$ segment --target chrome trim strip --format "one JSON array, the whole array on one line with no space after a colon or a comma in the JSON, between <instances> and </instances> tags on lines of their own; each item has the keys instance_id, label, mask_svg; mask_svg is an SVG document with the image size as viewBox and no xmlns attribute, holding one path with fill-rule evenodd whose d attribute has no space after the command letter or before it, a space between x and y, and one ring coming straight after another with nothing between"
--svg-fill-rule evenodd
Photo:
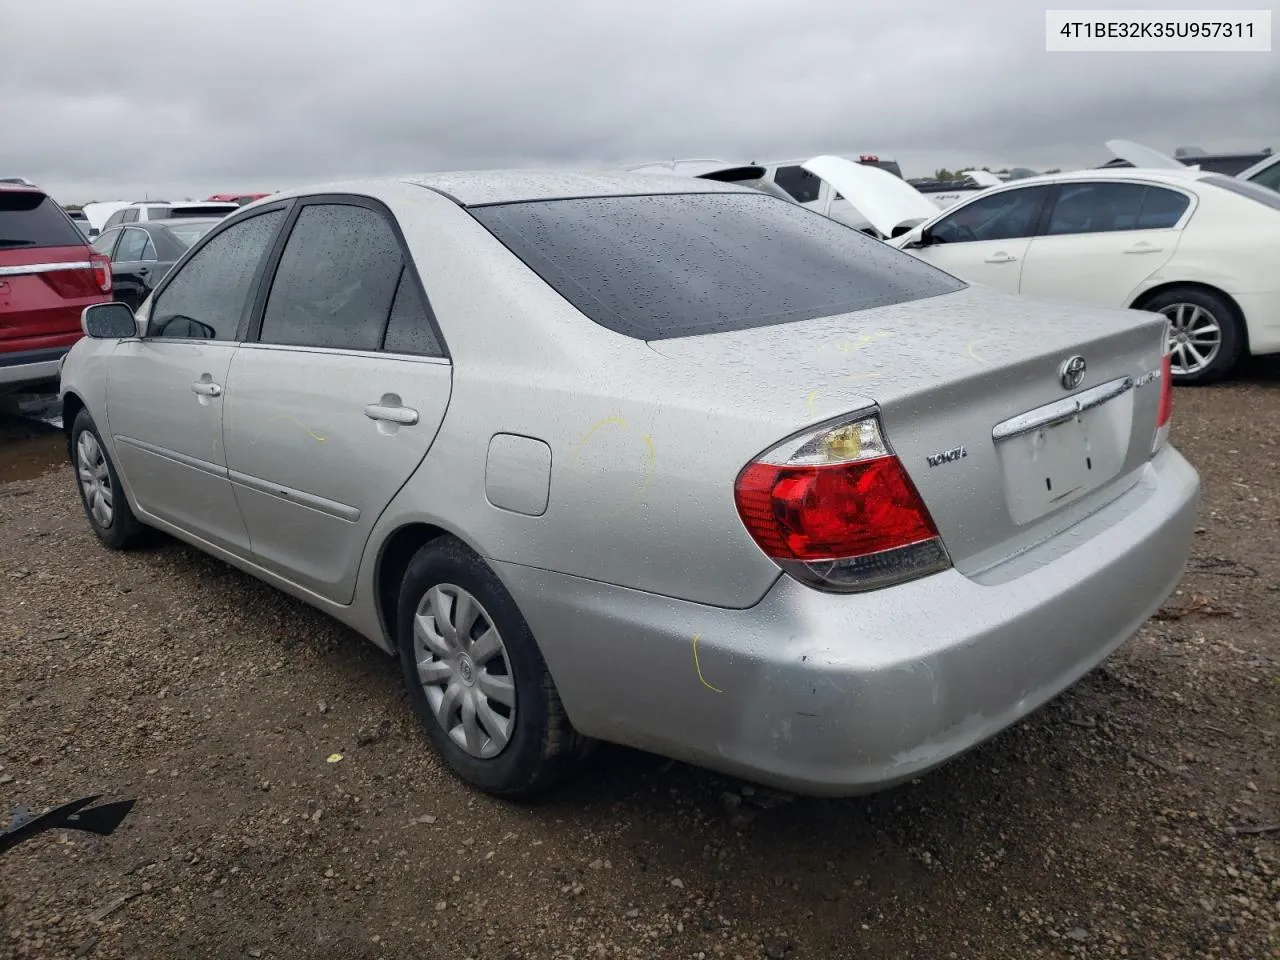
<instances>
[{"instance_id":1,"label":"chrome trim strip","mask_svg":"<svg viewBox=\"0 0 1280 960\"><path fill-rule=\"evenodd\" d=\"M396 353L382 350L357 350L353 349L265 343L254 341L242 341L237 344L238 349L246 349L270 351L285 351L292 352L400 360L432 363L449 366L451 362L448 358L426 355Z\"/></svg>"},{"instance_id":2,"label":"chrome trim strip","mask_svg":"<svg viewBox=\"0 0 1280 960\"><path fill-rule=\"evenodd\" d=\"M1096 407L1117 397L1134 388L1134 379L1126 376L1100 385L1078 394L1043 406L1011 418L996 425L992 431L992 437L995 442L1007 440L1071 420L1083 411Z\"/></svg>"},{"instance_id":3,"label":"chrome trim strip","mask_svg":"<svg viewBox=\"0 0 1280 960\"><path fill-rule=\"evenodd\" d=\"M200 471L219 478L226 478L228 474L227 467L211 463L127 436L117 435L113 438L118 442Z\"/></svg>"},{"instance_id":4,"label":"chrome trim strip","mask_svg":"<svg viewBox=\"0 0 1280 960\"><path fill-rule=\"evenodd\" d=\"M0 276L18 276L56 272L67 270L90 269L94 266L90 261L75 261L77 262L54 263L44 263L25 265L0 267Z\"/></svg>"},{"instance_id":5,"label":"chrome trim strip","mask_svg":"<svg viewBox=\"0 0 1280 960\"><path fill-rule=\"evenodd\" d=\"M244 474L234 470L229 470L226 475L234 483L279 500L308 508L346 522L355 523L360 519L360 509L291 488L267 482L259 478Z\"/></svg>"}]
</instances>

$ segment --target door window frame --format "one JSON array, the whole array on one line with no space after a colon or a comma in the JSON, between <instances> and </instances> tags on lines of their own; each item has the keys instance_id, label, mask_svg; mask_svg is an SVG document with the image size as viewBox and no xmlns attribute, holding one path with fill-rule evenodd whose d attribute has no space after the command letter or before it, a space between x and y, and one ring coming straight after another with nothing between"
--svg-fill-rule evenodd
<instances>
[{"instance_id":1,"label":"door window frame","mask_svg":"<svg viewBox=\"0 0 1280 960\"><path fill-rule=\"evenodd\" d=\"M262 276L255 278L257 287L243 335L240 339L243 345L263 349L363 356L384 356L390 358L450 364L451 355L434 310L399 223L389 207L381 201L369 196L343 193L310 194L294 200L266 258ZM361 207L381 216L391 229L402 258L402 277L407 276L416 286L425 315L439 346L439 354L411 354L388 351L383 349L363 350L353 348L266 343L261 341L262 323L269 297L287 244L298 218L307 206L336 205ZM381 342L385 341L386 331L395 297L384 321Z\"/></svg>"},{"instance_id":2,"label":"door window frame","mask_svg":"<svg viewBox=\"0 0 1280 960\"><path fill-rule=\"evenodd\" d=\"M290 209L296 202L292 199L287 199L240 214L229 216L203 235L176 261L150 295L146 321L147 327L140 339L150 342L196 343L203 344L211 343L235 345L246 341L251 318L263 285L263 279L272 260L272 254L276 253L283 230L291 221ZM249 286L251 308L242 315L232 339L222 340L202 338L154 337L150 335L151 310L160 300L168 286L178 277L188 261L195 256L212 240L238 224L274 212L284 212L284 216L267 246L268 255L260 260Z\"/></svg>"}]
</instances>

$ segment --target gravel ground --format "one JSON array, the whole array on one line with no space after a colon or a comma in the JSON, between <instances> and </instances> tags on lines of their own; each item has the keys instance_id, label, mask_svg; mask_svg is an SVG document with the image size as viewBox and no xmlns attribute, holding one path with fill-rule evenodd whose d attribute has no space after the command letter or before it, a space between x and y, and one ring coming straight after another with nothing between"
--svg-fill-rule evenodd
<instances>
[{"instance_id":1,"label":"gravel ground","mask_svg":"<svg viewBox=\"0 0 1280 960\"><path fill-rule=\"evenodd\" d=\"M0 424L0 803L41 807L88 794L140 799L113 837L53 830L2 855L0 957L251 957L632 958L1113 958L1280 957L1280 627L1280 445L1280 367L1271 364L1222 387L1176 392L1175 439L1206 481L1201 527L1181 589L1121 652L1059 700L978 750L901 789L851 801L796 800L630 750L602 749L580 782L538 806L509 806L462 788L433 757L400 691L395 663L335 622L209 558L171 541L123 556L100 548L86 526L55 436L10 418Z\"/></svg>"}]
</instances>

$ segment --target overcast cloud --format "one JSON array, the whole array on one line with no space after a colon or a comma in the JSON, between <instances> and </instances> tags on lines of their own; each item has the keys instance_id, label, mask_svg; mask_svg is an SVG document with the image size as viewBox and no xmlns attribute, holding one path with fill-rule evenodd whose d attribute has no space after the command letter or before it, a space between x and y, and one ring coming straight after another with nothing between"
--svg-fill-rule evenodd
<instances>
[{"instance_id":1,"label":"overcast cloud","mask_svg":"<svg viewBox=\"0 0 1280 960\"><path fill-rule=\"evenodd\" d=\"M869 151L899 159L908 175L924 175L941 165L1085 166L1108 159L1102 141L1119 136L1167 151L1186 143L1210 149L1280 147L1280 56L1269 54L1051 54L1044 52L1044 4L1020 0L891 2L730 0L546 0L443 3L431 0L0 0L0 172L36 179L63 202L266 190L354 175L516 165L613 165L673 157L757 160Z\"/></svg>"}]
</instances>

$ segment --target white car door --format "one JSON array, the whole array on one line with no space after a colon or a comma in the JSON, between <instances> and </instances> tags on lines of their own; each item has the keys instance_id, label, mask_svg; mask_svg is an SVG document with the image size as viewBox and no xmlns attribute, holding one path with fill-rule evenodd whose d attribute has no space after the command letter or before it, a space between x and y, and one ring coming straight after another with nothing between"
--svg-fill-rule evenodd
<instances>
[{"instance_id":1,"label":"white car door","mask_svg":"<svg viewBox=\"0 0 1280 960\"><path fill-rule=\"evenodd\" d=\"M1145 280L1171 260L1181 235L1180 227L1190 216L1192 196L1180 190L1137 182L1105 180L1101 181L1070 181L1061 183L1046 222L1025 253L1021 277L1020 293L1045 299L1121 307L1129 305Z\"/></svg>"},{"instance_id":2,"label":"white car door","mask_svg":"<svg viewBox=\"0 0 1280 960\"><path fill-rule=\"evenodd\" d=\"M1051 189L1049 185L1038 184L996 190L978 195L972 200L952 208L924 231L920 245L904 247L908 252L968 282L980 283L1011 294L1018 294L1025 256L1038 225Z\"/></svg>"},{"instance_id":3,"label":"white car door","mask_svg":"<svg viewBox=\"0 0 1280 960\"><path fill-rule=\"evenodd\" d=\"M149 309L144 337L120 342L111 356L107 389L107 417L115 448L118 467L142 519L159 518L200 539L247 556L249 539L228 479L223 437L223 412L230 364L272 242L285 217L283 206L257 214L214 233L159 288Z\"/></svg>"},{"instance_id":4,"label":"white car door","mask_svg":"<svg viewBox=\"0 0 1280 960\"><path fill-rule=\"evenodd\" d=\"M451 371L413 264L386 208L357 197L312 198L300 203L258 320L232 362L224 431L230 480L248 528L254 559L264 567L329 600L347 604L352 598L360 560L375 521L425 456L443 418L451 390Z\"/></svg>"}]
</instances>

